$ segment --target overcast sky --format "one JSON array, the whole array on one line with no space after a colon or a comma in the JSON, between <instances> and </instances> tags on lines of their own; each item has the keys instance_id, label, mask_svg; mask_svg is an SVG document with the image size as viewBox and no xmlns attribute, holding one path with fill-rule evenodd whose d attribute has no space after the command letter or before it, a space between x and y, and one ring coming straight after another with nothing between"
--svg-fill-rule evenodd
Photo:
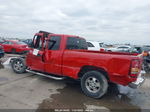
<instances>
[{"instance_id":1,"label":"overcast sky","mask_svg":"<svg viewBox=\"0 0 150 112\"><path fill-rule=\"evenodd\" d=\"M84 37L88 40L97 40L102 41L108 43L122 43L145 44L150 44L150 0L0 0L0 36L14 37L27 38L32 38L34 34L40 30L43 30L55 33L63 34L67 34L78 35Z\"/></svg>"}]
</instances>

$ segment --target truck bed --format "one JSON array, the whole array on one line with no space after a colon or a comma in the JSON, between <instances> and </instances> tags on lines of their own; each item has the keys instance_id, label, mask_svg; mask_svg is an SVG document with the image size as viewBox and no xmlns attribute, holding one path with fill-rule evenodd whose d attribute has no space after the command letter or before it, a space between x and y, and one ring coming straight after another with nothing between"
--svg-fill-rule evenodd
<instances>
[{"instance_id":1,"label":"truck bed","mask_svg":"<svg viewBox=\"0 0 150 112\"><path fill-rule=\"evenodd\" d=\"M122 52L116 52L104 51L100 51L86 50L76 50L74 51L83 52L95 53L108 54L114 55L112 54L117 55L130 55L135 56L140 55L138 53L134 53Z\"/></svg>"}]
</instances>

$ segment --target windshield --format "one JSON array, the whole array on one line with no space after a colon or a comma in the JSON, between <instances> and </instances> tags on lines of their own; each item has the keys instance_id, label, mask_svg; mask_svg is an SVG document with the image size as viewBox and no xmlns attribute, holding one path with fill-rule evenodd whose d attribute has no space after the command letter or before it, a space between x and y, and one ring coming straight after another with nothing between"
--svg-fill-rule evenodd
<instances>
[{"instance_id":1,"label":"windshield","mask_svg":"<svg viewBox=\"0 0 150 112\"><path fill-rule=\"evenodd\" d=\"M69 50L74 49L87 50L87 45L86 40L82 39L83 38L73 37L68 37L67 44L66 50L67 49L71 49Z\"/></svg>"}]
</instances>

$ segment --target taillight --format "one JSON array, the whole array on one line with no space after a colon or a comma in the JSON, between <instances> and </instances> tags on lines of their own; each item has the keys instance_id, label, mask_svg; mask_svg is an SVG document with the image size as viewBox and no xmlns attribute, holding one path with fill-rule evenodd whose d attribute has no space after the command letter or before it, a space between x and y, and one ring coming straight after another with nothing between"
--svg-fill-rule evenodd
<instances>
[{"instance_id":1,"label":"taillight","mask_svg":"<svg viewBox=\"0 0 150 112\"><path fill-rule=\"evenodd\" d=\"M141 69L140 64L140 60L132 60L131 64L131 68L130 73L129 75L134 78L136 78L140 71L140 67Z\"/></svg>"}]
</instances>

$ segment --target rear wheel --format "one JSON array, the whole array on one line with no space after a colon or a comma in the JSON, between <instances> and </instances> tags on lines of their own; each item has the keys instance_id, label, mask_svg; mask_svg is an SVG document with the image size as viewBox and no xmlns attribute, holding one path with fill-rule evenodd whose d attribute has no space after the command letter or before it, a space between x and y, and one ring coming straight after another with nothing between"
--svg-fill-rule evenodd
<instances>
[{"instance_id":1,"label":"rear wheel","mask_svg":"<svg viewBox=\"0 0 150 112\"><path fill-rule=\"evenodd\" d=\"M85 73L82 78L81 81L81 86L82 90L87 96L95 98L100 98L107 92L108 86L108 82L105 76L101 73L97 71L91 71L86 73Z\"/></svg>"},{"instance_id":2,"label":"rear wheel","mask_svg":"<svg viewBox=\"0 0 150 112\"><path fill-rule=\"evenodd\" d=\"M26 70L26 66L24 60L21 58L16 58L18 59L14 59L12 63L12 67L13 71L19 74L24 73Z\"/></svg>"}]
</instances>

